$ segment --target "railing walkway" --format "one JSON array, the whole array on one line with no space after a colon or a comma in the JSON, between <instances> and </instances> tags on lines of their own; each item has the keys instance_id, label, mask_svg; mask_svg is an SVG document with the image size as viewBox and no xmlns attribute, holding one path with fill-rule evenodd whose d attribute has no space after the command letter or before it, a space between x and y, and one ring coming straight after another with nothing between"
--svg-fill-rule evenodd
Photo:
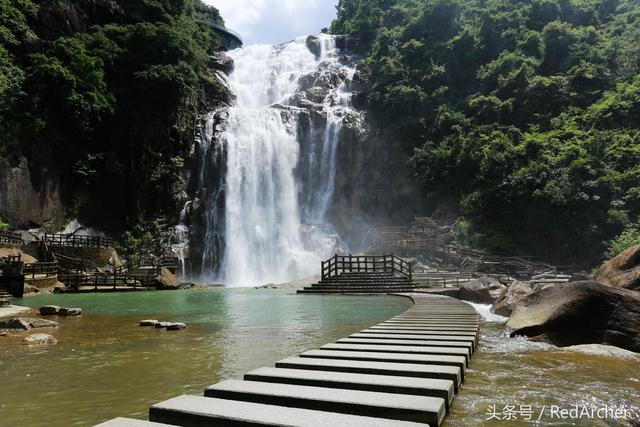
<instances>
[{"instance_id":1,"label":"railing walkway","mask_svg":"<svg viewBox=\"0 0 640 427\"><path fill-rule=\"evenodd\" d=\"M20 234L18 233L6 231L0 231L0 242L3 243L18 245L22 244L22 238Z\"/></svg>"},{"instance_id":2,"label":"railing walkway","mask_svg":"<svg viewBox=\"0 0 640 427\"><path fill-rule=\"evenodd\" d=\"M391 273L406 277L408 280L412 280L412 269L411 264L400 258L394 255L370 256L355 256L351 255L345 256L340 256L336 255L328 260L321 262L322 279L325 280L335 276L338 276L344 273Z\"/></svg>"},{"instance_id":3,"label":"railing walkway","mask_svg":"<svg viewBox=\"0 0 640 427\"><path fill-rule=\"evenodd\" d=\"M419 294L400 294L412 299L415 305L404 313L335 342L277 362L274 367L263 367L247 373L242 380L229 380L207 387L203 396L184 395L153 405L149 411L150 422L120 418L104 423L99 427L191 426L233 425L340 426L383 427L440 426L454 403L453 397L464 387L465 373L478 344L478 315L471 305L452 298Z\"/></svg>"},{"instance_id":4,"label":"railing walkway","mask_svg":"<svg viewBox=\"0 0 640 427\"><path fill-rule=\"evenodd\" d=\"M51 247L66 247L99 248L109 248L114 247L114 241L111 237L67 234L44 234L41 240Z\"/></svg>"}]
</instances>

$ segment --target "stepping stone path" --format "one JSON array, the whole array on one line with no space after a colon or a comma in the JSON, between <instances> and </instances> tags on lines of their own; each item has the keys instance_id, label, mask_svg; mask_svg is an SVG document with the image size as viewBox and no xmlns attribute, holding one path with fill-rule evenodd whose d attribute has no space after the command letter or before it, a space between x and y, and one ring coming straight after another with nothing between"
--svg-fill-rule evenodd
<instances>
[{"instance_id":1,"label":"stepping stone path","mask_svg":"<svg viewBox=\"0 0 640 427\"><path fill-rule=\"evenodd\" d=\"M184 395L153 405L149 410L149 422L119 418L103 423L100 427L201 426L253 425L316 426L441 426L456 395L463 385L465 371L478 344L478 315L471 305L449 297L410 293L399 295L411 298L416 304L403 314L331 344L277 362L274 367L264 367L247 373L242 380L229 380L207 387L203 396Z\"/></svg>"}]
</instances>

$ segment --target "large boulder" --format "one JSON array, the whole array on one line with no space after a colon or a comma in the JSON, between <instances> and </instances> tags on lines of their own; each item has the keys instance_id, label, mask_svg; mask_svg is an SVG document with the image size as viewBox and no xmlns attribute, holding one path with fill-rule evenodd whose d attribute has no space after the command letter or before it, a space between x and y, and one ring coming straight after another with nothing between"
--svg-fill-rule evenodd
<instances>
[{"instance_id":1,"label":"large boulder","mask_svg":"<svg viewBox=\"0 0 640 427\"><path fill-rule=\"evenodd\" d=\"M483 304L492 304L495 299L500 295L505 287L497 279L490 277L483 277L478 279L467 282L460 286L458 294L458 297L463 300Z\"/></svg>"},{"instance_id":2,"label":"large boulder","mask_svg":"<svg viewBox=\"0 0 640 427\"><path fill-rule=\"evenodd\" d=\"M527 297L510 316L507 326L513 330L512 336L520 335L543 338L560 347L584 344L603 344L615 346L640 353L640 293L633 291L608 287L596 282L571 282L542 290Z\"/></svg>"},{"instance_id":3,"label":"large boulder","mask_svg":"<svg viewBox=\"0 0 640 427\"><path fill-rule=\"evenodd\" d=\"M604 263L597 272L596 281L606 286L636 290L640 290L640 244L629 248L610 260Z\"/></svg>"},{"instance_id":4,"label":"large boulder","mask_svg":"<svg viewBox=\"0 0 640 427\"><path fill-rule=\"evenodd\" d=\"M166 267L162 267L156 279L157 286L162 289L180 289L180 282L176 276L168 269Z\"/></svg>"},{"instance_id":5,"label":"large boulder","mask_svg":"<svg viewBox=\"0 0 640 427\"><path fill-rule=\"evenodd\" d=\"M530 285L525 282L515 281L510 285L502 290L502 292L493 303L491 310L494 313L503 316L508 317L519 304L523 300L530 295L534 293L534 291Z\"/></svg>"}]
</instances>

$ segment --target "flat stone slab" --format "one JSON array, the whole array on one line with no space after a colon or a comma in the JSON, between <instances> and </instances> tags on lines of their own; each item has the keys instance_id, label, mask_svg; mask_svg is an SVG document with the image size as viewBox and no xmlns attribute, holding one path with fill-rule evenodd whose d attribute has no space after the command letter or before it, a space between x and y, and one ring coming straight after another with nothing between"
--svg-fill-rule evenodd
<instances>
[{"instance_id":1,"label":"flat stone slab","mask_svg":"<svg viewBox=\"0 0 640 427\"><path fill-rule=\"evenodd\" d=\"M236 380L227 380L211 386L205 390L205 397L222 398L305 409L329 411L353 415L372 416L384 418L427 423L438 426L442 421L446 413L444 399L435 397L386 393L356 390L336 389L309 386Z\"/></svg>"},{"instance_id":2,"label":"flat stone slab","mask_svg":"<svg viewBox=\"0 0 640 427\"><path fill-rule=\"evenodd\" d=\"M369 427L425 427L424 423L417 423L364 416L348 415L344 414L255 403L196 396L183 395L152 406L150 410L150 420L170 424L198 427L249 425L324 427L331 426Z\"/></svg>"},{"instance_id":3,"label":"flat stone slab","mask_svg":"<svg viewBox=\"0 0 640 427\"><path fill-rule=\"evenodd\" d=\"M274 365L279 368L304 369L327 371L359 373L379 375L405 376L410 377L444 379L453 381L456 393L462 379L462 372L459 367L421 364L365 361L359 361L336 359L326 359L302 357L291 357L278 362Z\"/></svg>"},{"instance_id":4,"label":"flat stone slab","mask_svg":"<svg viewBox=\"0 0 640 427\"><path fill-rule=\"evenodd\" d=\"M471 349L475 350L475 341L473 337L464 338L452 336L446 336L431 335L427 336L424 336L425 340L408 340L394 339L344 338L337 341L340 344L360 344L383 345L412 346L436 346L445 345L452 346L447 343L469 343L472 345Z\"/></svg>"},{"instance_id":5,"label":"flat stone slab","mask_svg":"<svg viewBox=\"0 0 640 427\"><path fill-rule=\"evenodd\" d=\"M303 385L341 389L359 390L438 397L444 399L448 407L454 396L454 386L452 381L448 380L404 377L392 376L320 371L294 369L274 368L267 367L257 369L246 374L243 379L251 381L261 381L273 383L279 383Z\"/></svg>"},{"instance_id":6,"label":"flat stone slab","mask_svg":"<svg viewBox=\"0 0 640 427\"><path fill-rule=\"evenodd\" d=\"M427 354L436 355L447 355L464 357L468 361L473 352L470 345L471 344L459 343L455 346L441 346L437 345L429 346L419 346L401 345L401 346L386 344L368 344L348 342L340 342L327 344L321 347L320 350L360 351L371 351L376 352L399 353Z\"/></svg>"},{"instance_id":7,"label":"flat stone slab","mask_svg":"<svg viewBox=\"0 0 640 427\"><path fill-rule=\"evenodd\" d=\"M168 427L168 424L163 424L154 422L124 418L118 418L99 424L93 427Z\"/></svg>"},{"instance_id":8,"label":"flat stone slab","mask_svg":"<svg viewBox=\"0 0 640 427\"><path fill-rule=\"evenodd\" d=\"M329 346L324 346L319 350L313 350L302 353L299 357L327 358L334 359L357 360L376 361L400 363L414 363L453 366L457 366L461 368L463 372L466 368L468 359L463 355L457 355L409 352L391 352L382 350L376 351L372 349L362 348L362 352L354 347L362 347L358 346L351 347L336 345L336 347Z\"/></svg>"},{"instance_id":9,"label":"flat stone slab","mask_svg":"<svg viewBox=\"0 0 640 427\"><path fill-rule=\"evenodd\" d=\"M451 324L432 324L434 325L416 326L404 326L382 325L375 325L370 327L369 329L382 330L401 330L399 331L408 330L428 330L432 328L437 328L446 329L454 331L477 331L478 327L476 326L470 326Z\"/></svg>"},{"instance_id":10,"label":"flat stone slab","mask_svg":"<svg viewBox=\"0 0 640 427\"><path fill-rule=\"evenodd\" d=\"M350 337L356 337L360 335L366 335L366 337L370 337L374 335L397 336L397 337L404 336L410 336L419 337L417 339L423 339L422 336L431 335L453 335L475 338L478 333L466 331L452 331L444 329L440 330L433 329L421 331L402 331L384 330L366 329L360 332L352 334ZM406 339L405 337L400 339Z\"/></svg>"}]
</instances>

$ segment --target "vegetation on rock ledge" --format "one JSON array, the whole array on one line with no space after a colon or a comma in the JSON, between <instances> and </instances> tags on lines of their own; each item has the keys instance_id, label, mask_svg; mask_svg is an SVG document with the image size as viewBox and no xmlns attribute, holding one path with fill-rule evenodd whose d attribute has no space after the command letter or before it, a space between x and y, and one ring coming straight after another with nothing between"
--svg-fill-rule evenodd
<instances>
[{"instance_id":1,"label":"vegetation on rock ledge","mask_svg":"<svg viewBox=\"0 0 640 427\"><path fill-rule=\"evenodd\" d=\"M367 43L369 76L372 88L368 98L372 118L379 127L396 132L405 143L409 163L432 206L454 202L482 236L483 245L499 251L533 253L562 262L595 262L615 235L633 235L640 212L640 34L640 5L630 0L341 0L331 32L356 34Z\"/></svg>"},{"instance_id":2,"label":"vegetation on rock ledge","mask_svg":"<svg viewBox=\"0 0 640 427\"><path fill-rule=\"evenodd\" d=\"M160 215L175 219L183 185L181 175L185 159L196 132L196 119L204 104L222 103L228 95L207 68L209 55L221 49L219 37L199 21L223 23L218 11L197 0L116 0L5 0L0 3L0 155L15 163L22 157L27 157L33 180L60 179L70 213L114 231L136 224L144 218Z\"/></svg>"}]
</instances>

